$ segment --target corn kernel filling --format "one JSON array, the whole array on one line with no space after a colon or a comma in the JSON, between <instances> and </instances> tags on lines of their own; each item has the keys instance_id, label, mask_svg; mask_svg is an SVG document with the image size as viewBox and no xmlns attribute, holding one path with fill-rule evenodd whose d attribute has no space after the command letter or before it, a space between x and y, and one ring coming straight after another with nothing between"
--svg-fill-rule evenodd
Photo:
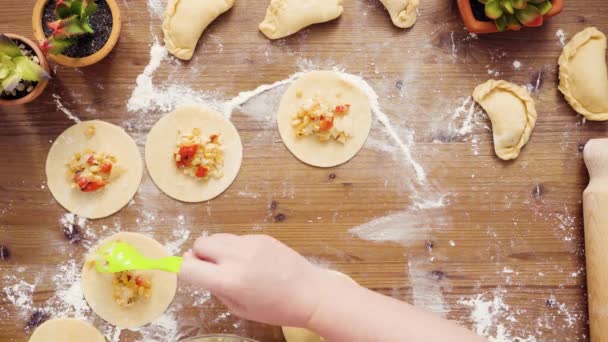
<instances>
[{"instance_id":1,"label":"corn kernel filling","mask_svg":"<svg viewBox=\"0 0 608 342\"><path fill-rule=\"evenodd\" d=\"M317 136L320 141L334 140L344 144L352 135L352 123L351 119L348 115L350 111L350 104L343 104L333 107L316 98L307 101L301 106L296 114L292 116L292 123L297 137Z\"/></svg>"},{"instance_id":2,"label":"corn kernel filling","mask_svg":"<svg viewBox=\"0 0 608 342\"><path fill-rule=\"evenodd\" d=\"M224 158L222 141L219 134L213 134L204 140L200 129L195 128L190 132L178 132L178 137L176 147L174 151L174 161L177 168L182 170L186 175L204 180L208 180L212 178L220 179L223 175Z\"/></svg>"},{"instance_id":3,"label":"corn kernel filling","mask_svg":"<svg viewBox=\"0 0 608 342\"><path fill-rule=\"evenodd\" d=\"M123 307L128 307L140 301L145 300L150 298L151 290L151 281L142 275L138 275L131 271L122 271L124 272L115 273L113 277L113 298L116 303Z\"/></svg>"}]
</instances>

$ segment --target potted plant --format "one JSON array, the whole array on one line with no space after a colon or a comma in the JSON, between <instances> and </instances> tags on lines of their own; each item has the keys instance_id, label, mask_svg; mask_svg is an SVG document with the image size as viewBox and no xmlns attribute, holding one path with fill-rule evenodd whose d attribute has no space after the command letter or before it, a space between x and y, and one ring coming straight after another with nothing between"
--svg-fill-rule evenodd
<instances>
[{"instance_id":1,"label":"potted plant","mask_svg":"<svg viewBox=\"0 0 608 342\"><path fill-rule=\"evenodd\" d=\"M49 65L44 55L35 43L25 37L9 34L2 34L0 37L0 105L18 105L28 103L32 101L40 95L47 86L49 77Z\"/></svg>"},{"instance_id":2,"label":"potted plant","mask_svg":"<svg viewBox=\"0 0 608 342\"><path fill-rule=\"evenodd\" d=\"M41 49L53 60L62 65L70 67L82 67L94 64L106 57L117 43L121 28L121 17L119 8L115 0L36 0L32 21L35 38L40 42Z\"/></svg>"},{"instance_id":3,"label":"potted plant","mask_svg":"<svg viewBox=\"0 0 608 342\"><path fill-rule=\"evenodd\" d=\"M472 33L489 33L500 32L508 30L520 30L523 26L534 27L541 26L546 18L549 18L558 14L562 11L564 5L563 0L457 0L458 7L466 27Z\"/></svg>"}]
</instances>

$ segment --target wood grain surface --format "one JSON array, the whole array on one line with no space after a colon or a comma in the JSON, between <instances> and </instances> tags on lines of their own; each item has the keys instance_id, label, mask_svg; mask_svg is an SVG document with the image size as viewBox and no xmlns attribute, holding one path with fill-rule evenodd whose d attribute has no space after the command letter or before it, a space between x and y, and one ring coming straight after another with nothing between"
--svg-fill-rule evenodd
<instances>
[{"instance_id":1,"label":"wood grain surface","mask_svg":"<svg viewBox=\"0 0 608 342\"><path fill-rule=\"evenodd\" d=\"M316 169L299 163L280 142L278 132L268 120L278 96L268 96L233 113L232 119L242 136L245 154L240 176L224 195L208 203L190 205L179 203L160 193L146 173L135 203L109 218L86 223L86 229L100 238L115 230L147 232L163 243L175 240L174 230L182 214L191 233L182 250L204 232L261 233L273 235L320 264L347 273L364 286L393 297L440 311L446 316L473 328L472 309L462 301L502 299L509 306L498 311L485 334L496 337L502 324L510 337L533 338L537 341L588 341L581 194L588 180L580 149L588 139L607 136L608 124L585 122L574 113L557 90L557 60L562 48L555 32L562 29L568 38L589 25L608 33L608 2L599 0L567 1L564 12L541 28L474 38L466 32L452 0L422 0L418 22L412 30L395 29L380 2L373 0L347 0L344 15L334 22L318 25L284 40L270 42L256 30L265 13L266 0L238 0L235 8L212 24L201 39L192 62L165 61L154 75L155 84L180 84L202 92L212 91L227 99L261 84L282 80L308 64L320 69L336 66L366 79L379 95L380 104L402 138L413 137L410 147L413 158L423 166L427 179L423 184L417 182L411 164L405 159L381 124L374 124L370 142L352 162L334 169ZM65 239L59 220L65 213L45 187L44 162L52 141L73 123L58 106L58 101L80 119L101 119L126 127L142 148L147 131L166 111L128 112L126 107L137 77L148 63L154 37L163 40L159 19L144 0L125 0L120 3L123 14L123 31L116 49L98 65L77 70L59 67L45 93L34 103L21 107L0 109L0 242L11 254L0 259L0 285L12 286L18 278L35 285L33 308L46 308L57 290L52 280L58 265L74 260L80 264L87 246L97 241L85 235L82 243L70 243ZM479 113L470 133L454 134L466 115L454 119L454 113L476 86L493 77L531 86L540 117L530 143L515 162L502 162L494 156L489 120ZM192 290L182 287L176 300L180 337L219 332L233 333L265 341L283 341L281 329L243 321L231 315L214 299L194 307ZM34 311L16 308L2 291L0 306L0 341L27 341L29 334L27 326ZM2 0L0 7L0 31L32 36L31 16L34 0ZM365 227L384 233L388 241L367 241L348 230L389 215L383 222ZM416 208L441 196L445 205L432 209ZM138 332L122 332L121 341L138 341Z\"/></svg>"}]
</instances>

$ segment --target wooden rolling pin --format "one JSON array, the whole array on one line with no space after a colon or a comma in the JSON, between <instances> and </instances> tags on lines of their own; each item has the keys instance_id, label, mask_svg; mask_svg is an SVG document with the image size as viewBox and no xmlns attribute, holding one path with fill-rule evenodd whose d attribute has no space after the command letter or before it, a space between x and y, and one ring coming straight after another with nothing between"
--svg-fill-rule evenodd
<instances>
[{"instance_id":1,"label":"wooden rolling pin","mask_svg":"<svg viewBox=\"0 0 608 342\"><path fill-rule=\"evenodd\" d=\"M583 195L587 275L590 333L592 342L608 342L608 138L588 141L584 151L584 159L590 175L590 182Z\"/></svg>"}]
</instances>

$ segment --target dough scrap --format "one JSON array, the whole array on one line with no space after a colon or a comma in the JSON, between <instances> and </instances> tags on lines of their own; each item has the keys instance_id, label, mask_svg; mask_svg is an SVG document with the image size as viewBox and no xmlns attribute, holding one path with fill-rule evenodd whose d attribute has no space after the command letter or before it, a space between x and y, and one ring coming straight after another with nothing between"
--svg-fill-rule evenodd
<instances>
[{"instance_id":1,"label":"dough scrap","mask_svg":"<svg viewBox=\"0 0 608 342\"><path fill-rule=\"evenodd\" d=\"M88 304L96 314L106 321L121 328L133 328L146 325L162 315L174 298L177 286L177 274L154 270L148 271L138 271L152 282L150 297L143 301L139 301L128 307L123 307L114 301L112 294L112 286L113 274L103 274L97 272L93 263L97 257L97 252L99 248L115 241L122 241L130 244L141 252L145 257L157 259L170 256L169 252L157 241L145 235L134 233L122 232L109 237L98 244L87 257L81 273L81 283L84 296Z\"/></svg>"},{"instance_id":2,"label":"dough scrap","mask_svg":"<svg viewBox=\"0 0 608 342\"><path fill-rule=\"evenodd\" d=\"M54 198L67 210L81 217L92 219L107 217L117 212L131 201L139 188L143 174L143 162L137 146L133 140L122 128L103 121L96 120L81 122L65 130L54 142L47 157L46 166L47 185ZM67 165L75 153L79 153L86 149L113 154L124 169L123 173L104 188L92 193L85 193L71 186L71 180L67 175ZM86 133L91 126L95 128L95 133L91 138L87 138Z\"/></svg>"},{"instance_id":3,"label":"dough scrap","mask_svg":"<svg viewBox=\"0 0 608 342\"><path fill-rule=\"evenodd\" d=\"M219 16L233 7L235 0L169 0L164 14L162 27L164 35L165 44L169 52L179 59L186 60L191 59L198 42L204 30Z\"/></svg>"},{"instance_id":4,"label":"dough scrap","mask_svg":"<svg viewBox=\"0 0 608 342\"><path fill-rule=\"evenodd\" d=\"M560 90L574 110L588 119L594 121L608 121L608 71L605 60L606 56L607 40L605 35L594 27L589 27L575 35L564 48L559 60Z\"/></svg>"},{"instance_id":5,"label":"dough scrap","mask_svg":"<svg viewBox=\"0 0 608 342\"><path fill-rule=\"evenodd\" d=\"M395 26L402 28L409 28L413 26L416 22L417 18L417 9L419 4L419 0L380 0L382 4L386 7L390 15L391 19Z\"/></svg>"},{"instance_id":6,"label":"dough scrap","mask_svg":"<svg viewBox=\"0 0 608 342\"><path fill-rule=\"evenodd\" d=\"M504 160L509 160L516 159L519 155L522 148L526 145L529 140L537 118L537 114L534 102L527 90L517 85L501 80L490 80L474 89L473 97L483 108L487 113L491 120L494 139L494 145L497 156Z\"/></svg>"},{"instance_id":7,"label":"dough scrap","mask_svg":"<svg viewBox=\"0 0 608 342\"><path fill-rule=\"evenodd\" d=\"M266 13L265 19L259 26L260 31L266 35L269 39L278 39L286 37L295 33L308 26L333 20L339 17L343 13L342 0L271 0Z\"/></svg>"},{"instance_id":8,"label":"dough scrap","mask_svg":"<svg viewBox=\"0 0 608 342\"><path fill-rule=\"evenodd\" d=\"M283 142L292 154L304 163L318 167L333 167L345 163L354 157L361 149L365 143L370 132L372 119L370 106L368 97L358 86L343 78L339 73L331 71L313 71L306 74L292 84L287 90L283 96L280 103L277 120L279 131ZM320 142L316 137L297 138L292 123L292 117L308 100L315 97L320 97L332 107L344 104L350 104L350 111L348 115L353 118L352 136L343 144L333 141Z\"/></svg>"},{"instance_id":9,"label":"dough scrap","mask_svg":"<svg viewBox=\"0 0 608 342\"><path fill-rule=\"evenodd\" d=\"M47 321L38 327L30 337L29 342L80 342L84 341L93 342L106 342L106 340L99 330L87 322L81 320L70 318L59 318Z\"/></svg>"},{"instance_id":10,"label":"dough scrap","mask_svg":"<svg viewBox=\"0 0 608 342\"><path fill-rule=\"evenodd\" d=\"M186 106L166 115L159 120L151 130L147 138L145 155L148 171L155 184L167 195L177 200L192 203L210 200L220 195L231 185L238 175L242 161L243 149L239 133L232 123L221 114L201 106ZM217 179L213 178L203 181L184 174L182 170L177 168L173 157L179 130L186 131L192 130L194 127L202 130L204 135L221 134L223 143L224 155L223 177Z\"/></svg>"},{"instance_id":11,"label":"dough scrap","mask_svg":"<svg viewBox=\"0 0 608 342\"><path fill-rule=\"evenodd\" d=\"M319 336L313 332L303 328L289 327L282 327L282 329L286 342L325 342L325 339ZM349 280L353 283L356 284L354 280L345 274L333 270L329 270L331 273Z\"/></svg>"}]
</instances>

